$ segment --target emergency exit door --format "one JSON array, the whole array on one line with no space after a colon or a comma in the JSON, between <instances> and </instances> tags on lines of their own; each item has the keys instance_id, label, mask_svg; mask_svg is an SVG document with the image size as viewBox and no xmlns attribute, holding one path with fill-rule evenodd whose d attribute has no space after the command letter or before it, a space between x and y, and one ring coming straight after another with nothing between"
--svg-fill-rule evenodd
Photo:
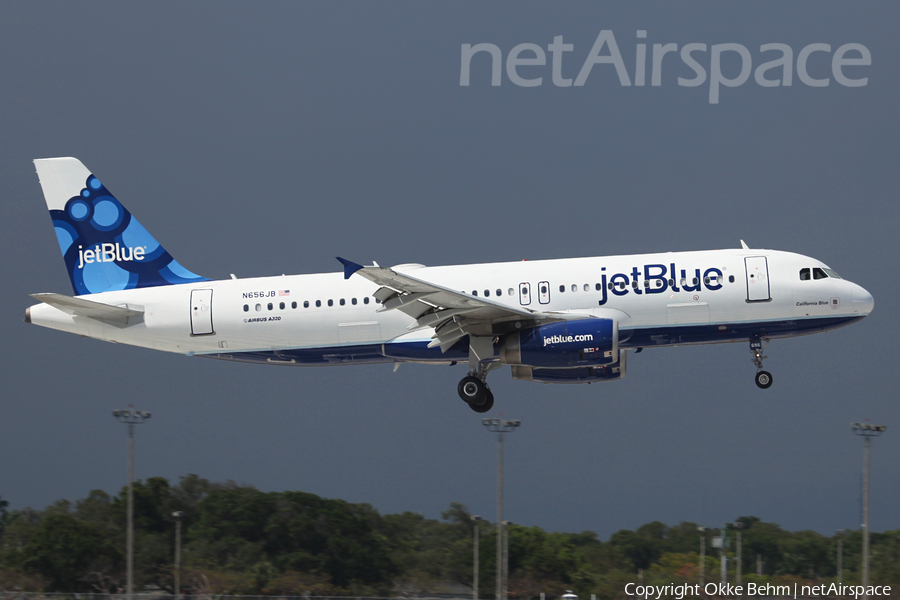
<instances>
[{"instance_id":1,"label":"emergency exit door","mask_svg":"<svg viewBox=\"0 0 900 600\"><path fill-rule=\"evenodd\" d=\"M746 275L747 297L747 302L762 302L771 300L769 280L767 266L767 257L745 257L745 263Z\"/></svg>"},{"instance_id":2,"label":"emergency exit door","mask_svg":"<svg viewBox=\"0 0 900 600\"><path fill-rule=\"evenodd\" d=\"M212 298L212 290L207 289L205 290L192 290L191 295L191 336L209 335L214 334L211 306Z\"/></svg>"}]
</instances>

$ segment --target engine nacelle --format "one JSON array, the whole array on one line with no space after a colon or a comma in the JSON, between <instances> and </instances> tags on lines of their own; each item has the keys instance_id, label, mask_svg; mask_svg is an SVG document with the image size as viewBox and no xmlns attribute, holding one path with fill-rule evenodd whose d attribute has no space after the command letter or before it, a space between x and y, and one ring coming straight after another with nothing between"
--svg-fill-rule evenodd
<instances>
[{"instance_id":1,"label":"engine nacelle","mask_svg":"<svg viewBox=\"0 0 900 600\"><path fill-rule=\"evenodd\" d=\"M549 368L570 368L582 366L606 365L614 363L618 358L618 323L617 319L599 318L592 318L556 322L509 334L501 339L499 352L501 361L504 364Z\"/></svg>"},{"instance_id":2,"label":"engine nacelle","mask_svg":"<svg viewBox=\"0 0 900 600\"><path fill-rule=\"evenodd\" d=\"M610 381L623 378L626 374L627 352L623 349L619 354L619 360L613 364L601 366L560 369L536 368L529 366L512 366L512 379L545 383L564 384L589 383L600 381Z\"/></svg>"}]
</instances>

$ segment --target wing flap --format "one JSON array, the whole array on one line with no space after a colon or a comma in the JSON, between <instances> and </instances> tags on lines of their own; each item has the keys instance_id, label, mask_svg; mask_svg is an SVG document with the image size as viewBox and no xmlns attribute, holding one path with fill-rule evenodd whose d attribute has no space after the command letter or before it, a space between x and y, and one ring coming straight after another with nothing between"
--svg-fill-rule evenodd
<instances>
[{"instance_id":1,"label":"wing flap","mask_svg":"<svg viewBox=\"0 0 900 600\"><path fill-rule=\"evenodd\" d=\"M550 322L583 317L562 313L546 313L510 305L485 297L473 296L387 268L376 266L365 266L337 257L344 266L345 279L357 274L380 286L373 296L384 305L378 311L399 310L417 320L408 329L430 327L436 330L428 347L440 346L443 352L464 336L493 336L498 331L508 330L515 322L515 327L530 326L543 322Z\"/></svg>"}]
</instances>

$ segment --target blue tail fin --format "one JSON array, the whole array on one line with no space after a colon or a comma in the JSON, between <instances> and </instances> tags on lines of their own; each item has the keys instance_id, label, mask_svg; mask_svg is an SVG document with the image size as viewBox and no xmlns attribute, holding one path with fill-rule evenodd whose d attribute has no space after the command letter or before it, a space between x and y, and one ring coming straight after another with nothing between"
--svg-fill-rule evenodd
<instances>
[{"instance_id":1,"label":"blue tail fin","mask_svg":"<svg viewBox=\"0 0 900 600\"><path fill-rule=\"evenodd\" d=\"M122 205L82 163L74 158L52 158L34 160L40 182L71 281L77 295L183 283L209 281L183 268Z\"/></svg>"}]
</instances>

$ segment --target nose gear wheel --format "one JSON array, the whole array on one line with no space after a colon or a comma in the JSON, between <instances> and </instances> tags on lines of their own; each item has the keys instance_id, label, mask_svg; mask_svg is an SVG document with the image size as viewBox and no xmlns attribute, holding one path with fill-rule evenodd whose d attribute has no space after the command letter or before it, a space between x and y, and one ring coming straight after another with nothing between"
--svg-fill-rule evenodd
<instances>
[{"instance_id":1,"label":"nose gear wheel","mask_svg":"<svg viewBox=\"0 0 900 600\"><path fill-rule=\"evenodd\" d=\"M752 356L751 360L757 368L757 372L755 378L756 385L762 389L767 389L773 384L773 376L767 371L763 370L763 360L767 358L762 353L766 345L768 345L768 340L764 342L758 338L750 340L750 349Z\"/></svg>"}]
</instances>

